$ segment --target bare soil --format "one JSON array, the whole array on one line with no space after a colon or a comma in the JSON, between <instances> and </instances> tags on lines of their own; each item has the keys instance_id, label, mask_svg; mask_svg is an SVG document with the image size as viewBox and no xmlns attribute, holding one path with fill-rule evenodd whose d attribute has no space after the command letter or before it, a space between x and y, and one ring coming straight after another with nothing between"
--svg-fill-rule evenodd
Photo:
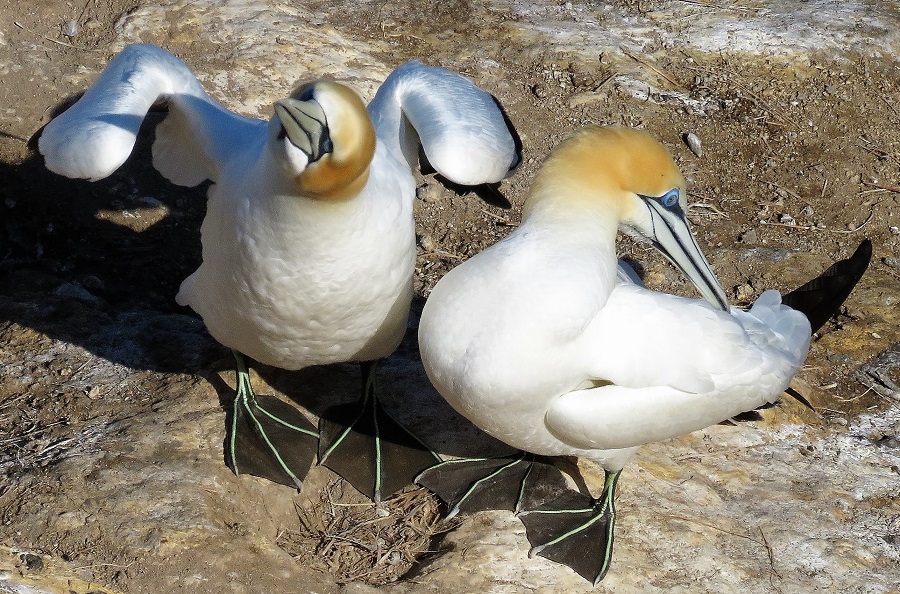
<instances>
[{"instance_id":1,"label":"bare soil","mask_svg":"<svg viewBox=\"0 0 900 594\"><path fill-rule=\"evenodd\" d=\"M584 65L553 54L525 61L513 42L490 34L492 21L480 25L477 39L449 33L466 31L473 11L466 0L449 2L360 4L354 13L331 11L327 2L319 2L322 18L350 38L390 40L391 53L382 57L390 65L414 57L464 72L472 72L473 52L491 56L499 68L479 83L497 94L522 136L526 158L519 172L502 186L515 208L505 212L486 206L473 196L457 196L425 177L415 206L421 247L416 277L419 309L433 284L450 268L504 236L517 222L529 182L545 154L574 128L585 123L615 123L642 127L659 137L672 151L689 180L693 229L734 303L746 306L765 288L791 290L870 237L876 248L871 269L843 310L818 335L796 385L824 416L796 412L806 422L828 423L885 405L900 376L866 374L866 365L900 341L896 318L900 287L900 138L900 73L894 60L860 56L836 59L825 54L797 63L727 55L695 55L683 50L622 58L649 81L647 97L636 96L616 81L619 65L603 59ZM97 71L110 56L116 20L139 3L135 0L98 0L90 2L0 0L0 69L3 118L0 127L0 396L0 541L26 546L81 565L97 564L97 580L124 591L167 591L168 584L126 569L135 556L104 537L102 518L91 530L66 532L16 521L33 506L79 499L72 489L91 490L91 482L73 486L54 480L55 467L73 454L73 440L89 453L91 428L157 410L187 386L202 382L231 366L228 353L208 337L197 317L173 302L179 284L200 262L199 228L204 212L205 187L184 190L166 183L148 164L154 116L131 160L109 179L94 183L70 181L48 173L34 147L39 130L74 92L72 73ZM650 249L622 240L623 254L640 264L648 286L692 296L692 288ZM281 539L284 549L303 558L303 549L322 544L312 519ZM199 41L171 47L190 65L215 65L215 51ZM114 375L93 376L85 350L111 363ZM321 570L341 580L339 562L319 555ZM379 574L373 583L395 580L412 565L412 559L388 575ZM702 156L695 155L683 140L690 132L702 141ZM191 572L191 559L172 557L172 572ZM127 396L111 400L102 396L118 381ZM79 34L67 38L63 28L71 18L80 22ZM129 319L128 349L122 350L122 319ZM492 14L498 32L506 14Z\"/></svg>"}]
</instances>

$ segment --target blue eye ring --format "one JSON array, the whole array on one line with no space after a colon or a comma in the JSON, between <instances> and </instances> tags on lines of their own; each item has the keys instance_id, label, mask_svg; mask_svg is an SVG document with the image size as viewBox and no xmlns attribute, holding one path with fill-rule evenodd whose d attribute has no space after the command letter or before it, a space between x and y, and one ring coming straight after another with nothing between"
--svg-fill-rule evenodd
<instances>
[{"instance_id":1,"label":"blue eye ring","mask_svg":"<svg viewBox=\"0 0 900 594\"><path fill-rule=\"evenodd\" d=\"M671 208L677 205L679 201L679 196L680 194L678 188L674 188L663 195L659 198L659 202L666 208Z\"/></svg>"}]
</instances>

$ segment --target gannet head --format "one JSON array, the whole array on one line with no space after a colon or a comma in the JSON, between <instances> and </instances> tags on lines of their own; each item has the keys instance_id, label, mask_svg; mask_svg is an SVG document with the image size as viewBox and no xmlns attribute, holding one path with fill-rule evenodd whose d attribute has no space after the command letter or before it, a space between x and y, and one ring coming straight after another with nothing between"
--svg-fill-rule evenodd
<instances>
[{"instance_id":1,"label":"gannet head","mask_svg":"<svg viewBox=\"0 0 900 594\"><path fill-rule=\"evenodd\" d=\"M540 203L543 207L576 209L580 211L600 209L617 217L619 229L651 243L691 280L706 300L727 312L728 306L725 294L691 233L686 217L687 199L684 180L667 149L645 132L629 128L589 126L583 129L561 144L550 156L541 168L523 214L524 219Z\"/></svg>"},{"instance_id":2,"label":"gannet head","mask_svg":"<svg viewBox=\"0 0 900 594\"><path fill-rule=\"evenodd\" d=\"M375 149L375 132L372 122L360 97L348 87L334 82L321 80L301 86L288 98L275 103L275 113L270 122L270 146L285 171L304 195L319 199L343 199L357 194L367 182L369 168Z\"/></svg>"}]
</instances>

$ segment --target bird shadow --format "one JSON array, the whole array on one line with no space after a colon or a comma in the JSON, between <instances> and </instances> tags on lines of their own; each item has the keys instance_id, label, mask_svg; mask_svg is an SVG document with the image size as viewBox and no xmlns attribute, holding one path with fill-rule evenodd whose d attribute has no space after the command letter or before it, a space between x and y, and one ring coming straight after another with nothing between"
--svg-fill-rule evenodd
<instances>
[{"instance_id":1,"label":"bird shadow","mask_svg":"<svg viewBox=\"0 0 900 594\"><path fill-rule=\"evenodd\" d=\"M155 125L162 119L160 114L150 114L142 128L136 148L125 164L109 178L95 182L69 179L47 171L36 147L39 129L28 142L32 155L21 163L0 163L0 320L30 328L50 337L77 345L106 360L137 369L168 372L199 369L222 352L204 332L201 321L173 301L179 282L200 263L199 225L205 213L206 187L179 188L167 183L151 166L150 149Z\"/></svg>"}]
</instances>

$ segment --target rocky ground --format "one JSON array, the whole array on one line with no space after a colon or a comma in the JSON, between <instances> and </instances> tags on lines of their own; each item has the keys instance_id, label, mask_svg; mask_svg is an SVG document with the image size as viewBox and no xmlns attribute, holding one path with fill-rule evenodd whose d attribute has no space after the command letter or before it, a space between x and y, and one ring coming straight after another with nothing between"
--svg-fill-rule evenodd
<instances>
[{"instance_id":1,"label":"rocky ground","mask_svg":"<svg viewBox=\"0 0 900 594\"><path fill-rule=\"evenodd\" d=\"M503 2L499 0L434 2L134 0L0 1L0 432L0 592L365 592L372 588L393 592L893 592L900 581L900 335L897 316L900 297L900 90L898 8L893 2L805 2L789 9L761 0L726 7L713 2ZM689 181L690 217L700 243L735 304L748 304L765 288L791 290L870 237L876 249L871 268L842 311L816 335L809 359L793 384L816 408L813 412L789 400L759 421L716 427L644 448L626 470L620 487L617 551L608 579L592 590L577 574L542 559L528 559L523 526L509 513L489 512L441 525L436 504L425 490L411 490L377 510L323 469L314 469L302 493L249 477L234 477L223 464L224 409L232 376L229 354L209 338L197 316L173 303L179 282L197 266L205 188L185 189L166 184L148 165L154 113L132 159L109 179L94 183L67 180L47 172L34 148L41 127L94 78L111 55L133 40L159 44L182 56L217 100L246 115L269 117L270 104L310 77L326 74L354 85L368 99L392 67L414 56L464 73L501 99L522 137L526 162L502 188L515 207L503 212L423 178L416 206L420 243L416 301L408 340L382 370L389 405L443 454L458 455L500 447L453 413L431 389L419 366L414 339L416 316L430 289L448 269L502 237L517 223L530 180L545 154L572 130L589 122L646 128L668 145ZM260 367L255 381L314 412L319 401L355 391L358 371L351 365L291 373ZM641 264L648 286L691 296L693 289L650 249L622 240L621 252ZM683 140L688 132L701 140L698 155ZM583 467L589 485L597 471Z\"/></svg>"}]
</instances>

